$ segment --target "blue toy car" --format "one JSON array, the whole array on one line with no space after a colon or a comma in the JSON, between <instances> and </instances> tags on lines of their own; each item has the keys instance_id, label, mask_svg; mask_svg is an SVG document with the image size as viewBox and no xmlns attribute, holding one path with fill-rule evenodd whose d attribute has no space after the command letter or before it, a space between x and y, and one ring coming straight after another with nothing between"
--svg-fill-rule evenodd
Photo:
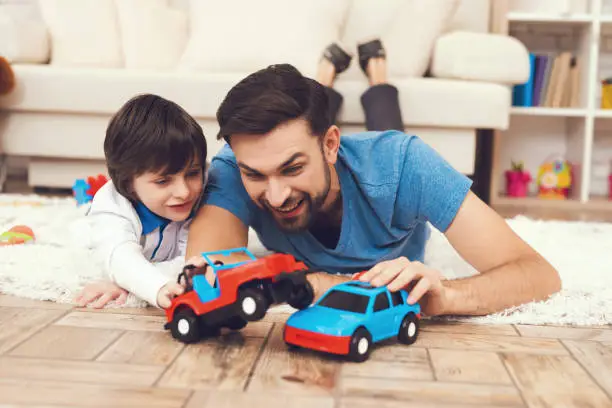
<instances>
[{"instance_id":1,"label":"blue toy car","mask_svg":"<svg viewBox=\"0 0 612 408\"><path fill-rule=\"evenodd\" d=\"M353 280L333 286L312 306L296 312L287 320L284 331L284 340L288 346L297 346L329 353L349 356L352 361L361 362L367 360L373 343L396 336L401 343L412 344L416 341L419 330L420 304L411 305L407 303L407 291L390 292L386 287L374 287L370 283Z\"/></svg>"}]
</instances>

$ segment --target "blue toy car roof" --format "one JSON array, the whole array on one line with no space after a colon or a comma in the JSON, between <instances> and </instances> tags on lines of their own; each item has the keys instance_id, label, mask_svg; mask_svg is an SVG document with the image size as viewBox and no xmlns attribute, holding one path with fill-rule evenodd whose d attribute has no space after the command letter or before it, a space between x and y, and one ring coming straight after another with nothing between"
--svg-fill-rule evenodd
<instances>
[{"instance_id":1,"label":"blue toy car roof","mask_svg":"<svg viewBox=\"0 0 612 408\"><path fill-rule=\"evenodd\" d=\"M338 285L333 289L343 290L349 292L363 295L370 296L376 295L382 292L388 291L387 286L378 287L372 286L369 282L353 281L349 281Z\"/></svg>"}]
</instances>

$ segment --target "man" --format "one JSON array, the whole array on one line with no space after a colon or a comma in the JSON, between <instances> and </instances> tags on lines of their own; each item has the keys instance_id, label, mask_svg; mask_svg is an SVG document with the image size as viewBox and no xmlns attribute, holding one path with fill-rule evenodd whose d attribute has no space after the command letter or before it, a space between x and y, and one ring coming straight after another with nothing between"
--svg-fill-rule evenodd
<instances>
[{"instance_id":1,"label":"man","mask_svg":"<svg viewBox=\"0 0 612 408\"><path fill-rule=\"evenodd\" d=\"M317 297L331 286L351 278L352 273L367 270L361 279L376 285L387 285L391 291L410 286L409 303L420 302L424 315L456 314L483 315L534 300L543 300L561 288L557 271L511 230L504 220L470 191L471 181L455 170L419 138L396 130L341 136L328 113L328 100L321 84L303 76L290 65L275 65L254 73L232 88L218 110L219 136L229 142L211 162L205 203L191 225L186 258L202 252L247 246L248 227L253 227L267 249L291 254L319 272L308 276ZM429 236L428 223L442 232L462 257L480 272L476 277L445 281L439 272L423 264L425 243Z\"/></svg>"}]
</instances>

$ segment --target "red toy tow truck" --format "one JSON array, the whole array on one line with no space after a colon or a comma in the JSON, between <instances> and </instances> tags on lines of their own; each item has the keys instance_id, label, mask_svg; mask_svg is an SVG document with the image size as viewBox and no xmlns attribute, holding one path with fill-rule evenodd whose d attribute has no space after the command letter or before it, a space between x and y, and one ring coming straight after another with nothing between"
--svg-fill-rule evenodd
<instances>
[{"instance_id":1,"label":"red toy tow truck","mask_svg":"<svg viewBox=\"0 0 612 408\"><path fill-rule=\"evenodd\" d=\"M226 327L232 330L239 330L246 326L247 322L259 320L264 317L271 304L286 303L299 310L309 307L315 296L311 285L306 279L306 275L309 271L306 265L288 254L274 254L258 259L245 247L227 250L201 253L207 263L200 269L192 265L186 265L178 279L179 283L185 282L185 293L173 299L171 306L166 311L167 322L163 328L170 330L174 338L185 343L197 342L203 337L216 334L221 327ZM246 253L251 260L228 264L218 261L212 262L209 256L216 255L228 256L234 253ZM214 285L210 285L205 275L208 265L212 269L214 276Z\"/></svg>"}]
</instances>

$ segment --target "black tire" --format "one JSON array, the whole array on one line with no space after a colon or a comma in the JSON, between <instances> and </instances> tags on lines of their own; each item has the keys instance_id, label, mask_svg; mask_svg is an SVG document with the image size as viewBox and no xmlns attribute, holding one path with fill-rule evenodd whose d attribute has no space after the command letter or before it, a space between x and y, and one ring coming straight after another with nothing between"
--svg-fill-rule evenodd
<instances>
[{"instance_id":1,"label":"black tire","mask_svg":"<svg viewBox=\"0 0 612 408\"><path fill-rule=\"evenodd\" d=\"M248 322L239 316L234 316L227 320L226 327L227 327L231 330L240 330L246 326Z\"/></svg>"},{"instance_id":2,"label":"black tire","mask_svg":"<svg viewBox=\"0 0 612 408\"><path fill-rule=\"evenodd\" d=\"M198 317L190 308L184 308L179 310L174 314L171 326L171 333L174 338L184 343L194 343L200 340L202 333L202 328Z\"/></svg>"},{"instance_id":3,"label":"black tire","mask_svg":"<svg viewBox=\"0 0 612 408\"><path fill-rule=\"evenodd\" d=\"M311 284L307 281L305 284L294 287L292 292L289 298L287 303L292 307L296 309L301 310L305 309L311 305L314 300L314 291Z\"/></svg>"},{"instance_id":4,"label":"black tire","mask_svg":"<svg viewBox=\"0 0 612 408\"><path fill-rule=\"evenodd\" d=\"M243 319L247 321L256 321L262 319L265 315L269 306L269 302L265 295L261 290L254 288L240 289L237 304L238 315Z\"/></svg>"},{"instance_id":5,"label":"black tire","mask_svg":"<svg viewBox=\"0 0 612 408\"><path fill-rule=\"evenodd\" d=\"M402 344L410 345L414 343L417 339L419 331L419 321L414 313L410 312L404 318L401 323L398 335L398 339Z\"/></svg>"},{"instance_id":6,"label":"black tire","mask_svg":"<svg viewBox=\"0 0 612 408\"><path fill-rule=\"evenodd\" d=\"M350 339L349 352L348 357L353 361L357 362L361 362L366 361L369 357L371 351L372 345L372 338L370 333L363 327L359 327L353 334Z\"/></svg>"}]
</instances>

